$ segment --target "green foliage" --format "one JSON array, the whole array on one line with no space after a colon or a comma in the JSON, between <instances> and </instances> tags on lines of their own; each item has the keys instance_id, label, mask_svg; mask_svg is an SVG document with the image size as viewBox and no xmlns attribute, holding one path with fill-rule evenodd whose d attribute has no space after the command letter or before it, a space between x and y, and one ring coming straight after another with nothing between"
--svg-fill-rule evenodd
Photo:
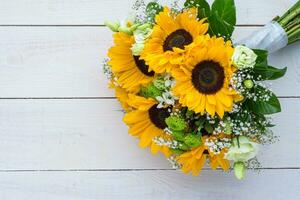
<instances>
[{"instance_id":1,"label":"green foliage","mask_svg":"<svg viewBox=\"0 0 300 200\"><path fill-rule=\"evenodd\" d=\"M264 50L254 49L255 54L257 55L256 64L254 67L253 72L254 70L254 77L258 78L259 77L263 80L274 80L280 78L284 76L287 70L287 68L279 69L268 65L268 52Z\"/></svg>"},{"instance_id":2,"label":"green foliage","mask_svg":"<svg viewBox=\"0 0 300 200\"><path fill-rule=\"evenodd\" d=\"M154 98L154 100L157 96L161 96L162 94L162 92L152 84L149 84L151 85L141 87L139 94L139 95L144 97L147 98Z\"/></svg>"},{"instance_id":3,"label":"green foliage","mask_svg":"<svg viewBox=\"0 0 300 200\"><path fill-rule=\"evenodd\" d=\"M234 27L236 23L236 10L234 2L234 0L215 0L212 5L211 10L209 5L206 0L186 0L185 4L185 7L194 7L198 8L198 17L199 19L208 18L209 24L209 34L212 36L223 36L226 40L230 40L232 34L234 30Z\"/></svg>"},{"instance_id":4,"label":"green foliage","mask_svg":"<svg viewBox=\"0 0 300 200\"><path fill-rule=\"evenodd\" d=\"M158 78L153 81L154 86L158 88L158 89L162 91L167 89L167 87L165 85L165 79L164 81L163 77L160 77Z\"/></svg>"},{"instance_id":5,"label":"green foliage","mask_svg":"<svg viewBox=\"0 0 300 200\"><path fill-rule=\"evenodd\" d=\"M186 151L190 150L189 146L184 143L180 143L179 145L179 149L185 151Z\"/></svg>"},{"instance_id":6,"label":"green foliage","mask_svg":"<svg viewBox=\"0 0 300 200\"><path fill-rule=\"evenodd\" d=\"M280 78L284 76L287 70L287 67L283 68L284 69L280 69L264 64L256 64L253 69L255 77L261 77L262 80L275 80Z\"/></svg>"},{"instance_id":7,"label":"green foliage","mask_svg":"<svg viewBox=\"0 0 300 200\"><path fill-rule=\"evenodd\" d=\"M213 4L212 5L212 12L216 13L217 15L227 23L234 26L236 23L236 10L234 0L215 0Z\"/></svg>"},{"instance_id":8,"label":"green foliage","mask_svg":"<svg viewBox=\"0 0 300 200\"><path fill-rule=\"evenodd\" d=\"M268 60L267 61L268 57L268 51L259 49L252 49L257 56L256 63L259 64L267 64Z\"/></svg>"},{"instance_id":9,"label":"green foliage","mask_svg":"<svg viewBox=\"0 0 300 200\"><path fill-rule=\"evenodd\" d=\"M200 146L202 142L201 143L201 138L198 136L194 134L191 133L187 135L184 140L184 143L190 147L190 148L194 148Z\"/></svg>"},{"instance_id":10,"label":"green foliage","mask_svg":"<svg viewBox=\"0 0 300 200\"><path fill-rule=\"evenodd\" d=\"M206 131L210 134L212 134L214 130L214 127L211 125L213 124L211 124L207 122L206 122L204 127Z\"/></svg>"},{"instance_id":11,"label":"green foliage","mask_svg":"<svg viewBox=\"0 0 300 200\"><path fill-rule=\"evenodd\" d=\"M184 151L179 149L171 149L171 152L176 155L180 155L184 153Z\"/></svg>"},{"instance_id":12,"label":"green foliage","mask_svg":"<svg viewBox=\"0 0 300 200\"><path fill-rule=\"evenodd\" d=\"M205 1L207 0L187 0L184 4L185 7L187 8L194 7L198 8L198 18L201 19L206 18L210 16L210 5Z\"/></svg>"},{"instance_id":13,"label":"green foliage","mask_svg":"<svg viewBox=\"0 0 300 200\"><path fill-rule=\"evenodd\" d=\"M146 7L146 13L150 21L154 22L155 20L155 16L162 11L163 11L163 7L156 2L150 2Z\"/></svg>"},{"instance_id":14,"label":"green foliage","mask_svg":"<svg viewBox=\"0 0 300 200\"><path fill-rule=\"evenodd\" d=\"M279 101L275 94L271 92L271 96L268 101L263 100L259 100L255 101L250 99L247 99L244 103L248 109L257 114L265 115L270 114L281 112L281 106ZM270 91L268 91L264 88L263 87L259 87L256 89L264 92L267 93L267 92L270 93Z\"/></svg>"},{"instance_id":15,"label":"green foliage","mask_svg":"<svg viewBox=\"0 0 300 200\"><path fill-rule=\"evenodd\" d=\"M169 128L170 129L173 131L183 131L186 127L186 123L184 119L179 116L171 116L169 117L165 120L165 121Z\"/></svg>"},{"instance_id":16,"label":"green foliage","mask_svg":"<svg viewBox=\"0 0 300 200\"><path fill-rule=\"evenodd\" d=\"M175 140L180 141L184 141L185 136L183 132L181 131L172 131L172 135Z\"/></svg>"},{"instance_id":17,"label":"green foliage","mask_svg":"<svg viewBox=\"0 0 300 200\"><path fill-rule=\"evenodd\" d=\"M210 35L214 35L219 36L219 35L223 36L226 40L230 40L232 34L234 30L234 27L236 23L236 10L234 2L234 0L215 0L213 4L212 5L211 14L209 18L210 28L209 26L209 31Z\"/></svg>"}]
</instances>

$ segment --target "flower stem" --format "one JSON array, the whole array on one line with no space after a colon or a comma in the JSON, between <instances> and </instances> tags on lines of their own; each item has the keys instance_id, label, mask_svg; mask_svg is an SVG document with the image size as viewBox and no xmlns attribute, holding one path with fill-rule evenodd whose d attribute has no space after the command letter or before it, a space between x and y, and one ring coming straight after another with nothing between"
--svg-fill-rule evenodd
<instances>
[{"instance_id":1,"label":"flower stem","mask_svg":"<svg viewBox=\"0 0 300 200\"><path fill-rule=\"evenodd\" d=\"M296 16L299 15L300 11L299 12L300 4L300 0L297 0L299 1L287 11L283 16L276 20L280 25L281 23L281 26L284 26Z\"/></svg>"},{"instance_id":2,"label":"flower stem","mask_svg":"<svg viewBox=\"0 0 300 200\"><path fill-rule=\"evenodd\" d=\"M284 18L280 21L280 24L284 27L291 21L296 17L299 15L300 15L300 7L299 5L296 9L291 12Z\"/></svg>"},{"instance_id":3,"label":"flower stem","mask_svg":"<svg viewBox=\"0 0 300 200\"><path fill-rule=\"evenodd\" d=\"M300 38L300 24L299 24L295 26L290 30L290 34L289 32L288 35L289 44L291 44L299 40Z\"/></svg>"}]
</instances>

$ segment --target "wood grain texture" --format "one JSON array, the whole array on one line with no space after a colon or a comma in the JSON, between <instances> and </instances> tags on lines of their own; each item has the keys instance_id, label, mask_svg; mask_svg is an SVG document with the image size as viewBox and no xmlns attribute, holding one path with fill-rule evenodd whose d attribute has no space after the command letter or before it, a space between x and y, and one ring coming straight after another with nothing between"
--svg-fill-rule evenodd
<instances>
[{"instance_id":1,"label":"wood grain texture","mask_svg":"<svg viewBox=\"0 0 300 200\"><path fill-rule=\"evenodd\" d=\"M200 199L225 200L251 200L255 199L262 200L280 200L287 199L296 200L300 199L299 188L300 170L262 170L260 173L249 171L246 180L242 181L235 180L232 173L222 173L219 171L203 171L199 177L194 177L175 171L134 171L118 172L114 171L74 172L20 172L0 173L0 185L1 189L0 194L1 199L17 200L21 199L40 200L94 200L98 199L121 200L127 199L134 200L151 200L155 199L164 200Z\"/></svg>"},{"instance_id":2,"label":"wood grain texture","mask_svg":"<svg viewBox=\"0 0 300 200\"><path fill-rule=\"evenodd\" d=\"M104 20L113 19L123 19L131 12L130 8L135 0L50 0L15 0L11 1L1 0L0 13L0 25L10 25L14 24L19 25L25 24L26 25L98 25L103 24ZM237 14L237 24L264 24L268 22L276 16L281 14L298 0L253 0L249 1L241 0L236 0ZM164 5L169 2L173 2L173 0L160 0ZM184 0L180 0L180 4L183 4Z\"/></svg>"},{"instance_id":3,"label":"wood grain texture","mask_svg":"<svg viewBox=\"0 0 300 200\"><path fill-rule=\"evenodd\" d=\"M152 156L148 150L141 150L136 139L127 134L127 128L122 122L121 108L116 100L110 98L115 95L105 87L107 82L101 71L101 62L112 43L111 32L102 27L104 20L122 19L127 16L133 0L0 0L0 200L69 200L128 199L132 200L161 199L253 200L251 199L265 200L300 199L299 185L300 171L300 126L299 122L300 114L300 43L296 44L270 56L270 64L280 67L288 66L287 76L274 82L272 88L281 98L283 112L276 115L274 132L280 136L280 141L273 145L263 147L259 155L263 169L260 173L249 171L246 180L240 182L235 180L233 174L205 169L199 177L194 177L172 170L163 156ZM263 25L295 3L298 0L236 0L239 26L234 35L237 40L260 28L256 25ZM159 0L165 3L173 0Z\"/></svg>"},{"instance_id":4,"label":"wood grain texture","mask_svg":"<svg viewBox=\"0 0 300 200\"><path fill-rule=\"evenodd\" d=\"M169 163L161 156L154 156L147 150L139 149L136 139L128 135L127 128L122 122L122 115L118 102L115 100L106 99L100 100L78 100L0 100L0 170L35 170L104 169L170 169ZM265 146L259 154L259 158L264 168L294 168L300 166L300 154L298 146L300 141L300 125L297 120L300 118L300 99L281 99L283 112L275 116L275 122L278 126L274 127L274 132L280 136L280 141L270 146Z\"/></svg>"},{"instance_id":5,"label":"wood grain texture","mask_svg":"<svg viewBox=\"0 0 300 200\"><path fill-rule=\"evenodd\" d=\"M107 49L112 45L112 33L104 27L0 27L0 98L15 97L110 97L114 96L113 92L107 89L107 81L102 72L101 62L106 56ZM280 96L300 96L300 90L294 89L300 87L300 56L300 43L289 47L270 56L270 64L280 67L288 66L288 71L286 76L282 79L272 82L274 91ZM258 29L258 27L238 27L233 37L238 40Z\"/></svg>"}]
</instances>

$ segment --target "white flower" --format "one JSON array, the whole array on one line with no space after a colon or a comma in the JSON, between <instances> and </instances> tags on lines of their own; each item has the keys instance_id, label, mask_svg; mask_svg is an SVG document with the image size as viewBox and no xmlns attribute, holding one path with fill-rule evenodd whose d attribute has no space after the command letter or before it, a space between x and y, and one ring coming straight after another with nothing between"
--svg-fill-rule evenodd
<instances>
[{"instance_id":1,"label":"white flower","mask_svg":"<svg viewBox=\"0 0 300 200\"><path fill-rule=\"evenodd\" d=\"M140 55L144 48L145 41L151 36L152 32L151 25L147 24L145 24L138 27L137 28L133 33L133 34L135 41L135 45L134 43L131 49L133 53L133 55L138 56Z\"/></svg>"},{"instance_id":2,"label":"white flower","mask_svg":"<svg viewBox=\"0 0 300 200\"><path fill-rule=\"evenodd\" d=\"M255 64L257 57L257 56L254 52L254 51L247 47L243 46L236 46L233 54L232 59L234 63L237 67L237 68L241 69L248 68L253 68Z\"/></svg>"},{"instance_id":3,"label":"white flower","mask_svg":"<svg viewBox=\"0 0 300 200\"><path fill-rule=\"evenodd\" d=\"M259 148L259 144L254 142L251 142L247 137L243 136L239 136L235 138L234 137L232 145L229 149L225 156L226 159L235 161L236 162L240 162L238 161L244 162L249 160L253 158L257 155Z\"/></svg>"},{"instance_id":4,"label":"white flower","mask_svg":"<svg viewBox=\"0 0 300 200\"><path fill-rule=\"evenodd\" d=\"M144 43L137 43L133 44L131 48L133 56L134 55L135 56L139 56L143 50L144 48Z\"/></svg>"},{"instance_id":5,"label":"white flower","mask_svg":"<svg viewBox=\"0 0 300 200\"><path fill-rule=\"evenodd\" d=\"M174 105L175 103L176 98L173 96L172 92L167 91L163 93L162 96L160 96L156 97L156 100L160 103L157 106L157 108L162 108L166 106L167 105Z\"/></svg>"}]
</instances>

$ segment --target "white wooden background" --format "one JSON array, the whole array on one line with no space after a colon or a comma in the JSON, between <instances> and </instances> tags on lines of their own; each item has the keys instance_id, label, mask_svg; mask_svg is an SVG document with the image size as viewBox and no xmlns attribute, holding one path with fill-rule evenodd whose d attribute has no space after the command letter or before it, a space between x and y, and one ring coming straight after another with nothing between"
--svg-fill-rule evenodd
<instances>
[{"instance_id":1,"label":"white wooden background","mask_svg":"<svg viewBox=\"0 0 300 200\"><path fill-rule=\"evenodd\" d=\"M270 56L270 63L276 66L288 66L288 72L285 78L277 81L272 86L275 92L280 96L283 112L275 116L275 122L279 125L273 129L280 137L280 141L272 146L265 147L259 156L263 167L259 173L250 171L246 180L240 182L234 179L233 174L205 169L199 177L192 177L171 169L166 160L160 156L152 156L148 150L140 150L135 139L127 135L127 128L121 122L122 114L112 92L106 88L106 81L101 72L101 61L105 56L107 48L112 44L111 33L102 25L105 19L120 19L127 15L133 0L0 0L0 200L45 200L60 199L64 200L125 199L196 199L219 200L241 200L260 199L265 200L300 199L300 87L300 43L296 44ZM235 33L235 39L244 37L254 31L259 29L277 14L281 14L297 0L236 0L238 12L238 26Z\"/></svg>"}]
</instances>

